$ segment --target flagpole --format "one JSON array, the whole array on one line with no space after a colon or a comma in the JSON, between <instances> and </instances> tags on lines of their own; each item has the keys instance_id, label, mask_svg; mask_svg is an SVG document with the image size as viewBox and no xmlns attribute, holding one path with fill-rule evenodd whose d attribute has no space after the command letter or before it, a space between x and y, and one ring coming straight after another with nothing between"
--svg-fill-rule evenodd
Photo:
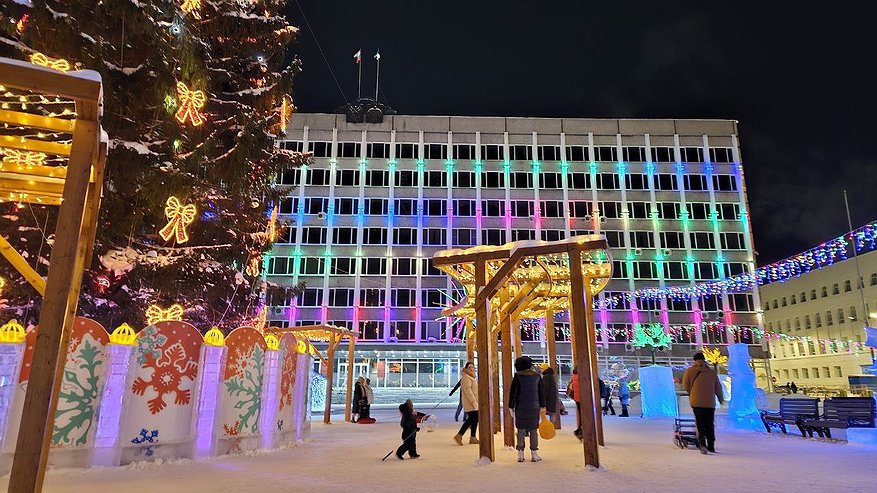
<instances>
[{"instance_id":1,"label":"flagpole","mask_svg":"<svg viewBox=\"0 0 877 493\"><path fill-rule=\"evenodd\" d=\"M358 94L357 99L361 99L361 91L362 75L362 71L361 54L357 60L358 70ZM361 52L361 48L357 53L358 54L362 53Z\"/></svg>"},{"instance_id":2,"label":"flagpole","mask_svg":"<svg viewBox=\"0 0 877 493\"><path fill-rule=\"evenodd\" d=\"M377 103L378 99L379 84L380 62L380 55L379 50L375 57L377 61L376 77L375 96L375 100Z\"/></svg>"}]
</instances>

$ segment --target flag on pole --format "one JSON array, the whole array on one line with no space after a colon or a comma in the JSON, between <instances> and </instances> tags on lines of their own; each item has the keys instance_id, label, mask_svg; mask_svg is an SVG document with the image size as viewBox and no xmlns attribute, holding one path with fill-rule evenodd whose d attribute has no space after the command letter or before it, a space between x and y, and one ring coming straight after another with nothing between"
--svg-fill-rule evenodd
<instances>
[{"instance_id":1,"label":"flag on pole","mask_svg":"<svg viewBox=\"0 0 877 493\"><path fill-rule=\"evenodd\" d=\"M361 63L361 49L354 54L355 62L357 64Z\"/></svg>"},{"instance_id":2,"label":"flag on pole","mask_svg":"<svg viewBox=\"0 0 877 493\"><path fill-rule=\"evenodd\" d=\"M377 51L374 57L376 60L380 60L381 56L379 51Z\"/></svg>"}]
</instances>

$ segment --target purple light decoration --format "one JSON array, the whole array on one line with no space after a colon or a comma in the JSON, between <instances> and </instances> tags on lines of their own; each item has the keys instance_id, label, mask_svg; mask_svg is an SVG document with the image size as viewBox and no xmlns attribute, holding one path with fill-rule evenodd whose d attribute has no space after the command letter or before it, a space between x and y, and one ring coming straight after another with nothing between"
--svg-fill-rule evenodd
<instances>
[{"instance_id":1,"label":"purple light decoration","mask_svg":"<svg viewBox=\"0 0 877 493\"><path fill-rule=\"evenodd\" d=\"M296 381L294 389L294 401L295 439L299 441L308 437L310 430L310 401L309 403L310 370L312 366L312 360L310 354L297 354L298 359L296 367Z\"/></svg>"},{"instance_id":2,"label":"purple light decoration","mask_svg":"<svg viewBox=\"0 0 877 493\"><path fill-rule=\"evenodd\" d=\"M259 427L261 435L261 444L263 449L270 449L274 447L275 425L277 410L279 386L279 364L281 352L277 350L268 349L265 354L263 387L262 385L261 413L259 420Z\"/></svg>"},{"instance_id":3,"label":"purple light decoration","mask_svg":"<svg viewBox=\"0 0 877 493\"><path fill-rule=\"evenodd\" d=\"M217 410L219 406L220 384L225 357L227 350L225 346L214 346L203 344L201 357L202 367L199 372L200 377L197 393L196 409L194 411L196 421L195 428L195 438L194 457L198 458L215 456L216 450L216 442Z\"/></svg>"},{"instance_id":4,"label":"purple light decoration","mask_svg":"<svg viewBox=\"0 0 877 493\"><path fill-rule=\"evenodd\" d=\"M95 435L95 444L90 465L115 466L119 465L121 458L121 444L118 439L124 407L124 398L127 392L129 372L131 360L137 347L128 345L110 343L107 348L108 358L106 381L102 393L97 414L98 418Z\"/></svg>"}]
</instances>

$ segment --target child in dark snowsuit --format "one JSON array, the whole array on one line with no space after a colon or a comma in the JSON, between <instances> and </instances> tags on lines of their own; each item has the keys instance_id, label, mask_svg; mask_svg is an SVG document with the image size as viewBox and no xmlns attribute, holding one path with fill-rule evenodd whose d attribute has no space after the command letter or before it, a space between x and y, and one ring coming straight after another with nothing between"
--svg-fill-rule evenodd
<instances>
[{"instance_id":1,"label":"child in dark snowsuit","mask_svg":"<svg viewBox=\"0 0 877 493\"><path fill-rule=\"evenodd\" d=\"M402 429L402 434L403 444L396 450L396 455L400 460L404 459L403 454L407 451L410 458L415 459L421 456L416 452L416 433L420 429L417 425L417 420L409 400L408 402L399 405L399 411L401 416L400 425Z\"/></svg>"}]
</instances>

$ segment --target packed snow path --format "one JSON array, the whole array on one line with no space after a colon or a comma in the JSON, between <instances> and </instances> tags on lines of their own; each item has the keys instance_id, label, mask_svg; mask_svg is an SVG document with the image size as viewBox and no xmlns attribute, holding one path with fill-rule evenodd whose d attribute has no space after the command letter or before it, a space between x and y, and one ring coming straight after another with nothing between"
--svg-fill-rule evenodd
<instances>
[{"instance_id":1,"label":"packed snow path","mask_svg":"<svg viewBox=\"0 0 877 493\"><path fill-rule=\"evenodd\" d=\"M421 492L550 491L639 491L662 492L699 491L817 492L844 491L869 491L877 481L877 451L838 443L718 428L717 455L704 456L694 449L680 450L672 444L672 420L607 417L604 422L607 446L600 449L603 470L593 471L584 469L581 443L572 436L574 416L566 416L564 427L553 440L541 442L542 463L517 463L515 451L502 448L502 436L497 434L497 462L489 466L477 465L477 445L458 446L451 440L459 425L453 422L453 409L442 409L437 412L440 424L434 433L420 432L417 439L421 459L399 461L393 454L382 464L381 458L400 443L397 414L387 410L375 411L379 423L372 425L314 423L312 440L284 450L260 455L240 455L199 462L185 460L162 464L139 463L119 468L49 471L44 491L51 493L72 492L183 492L187 493L329 491Z\"/></svg>"}]
</instances>

